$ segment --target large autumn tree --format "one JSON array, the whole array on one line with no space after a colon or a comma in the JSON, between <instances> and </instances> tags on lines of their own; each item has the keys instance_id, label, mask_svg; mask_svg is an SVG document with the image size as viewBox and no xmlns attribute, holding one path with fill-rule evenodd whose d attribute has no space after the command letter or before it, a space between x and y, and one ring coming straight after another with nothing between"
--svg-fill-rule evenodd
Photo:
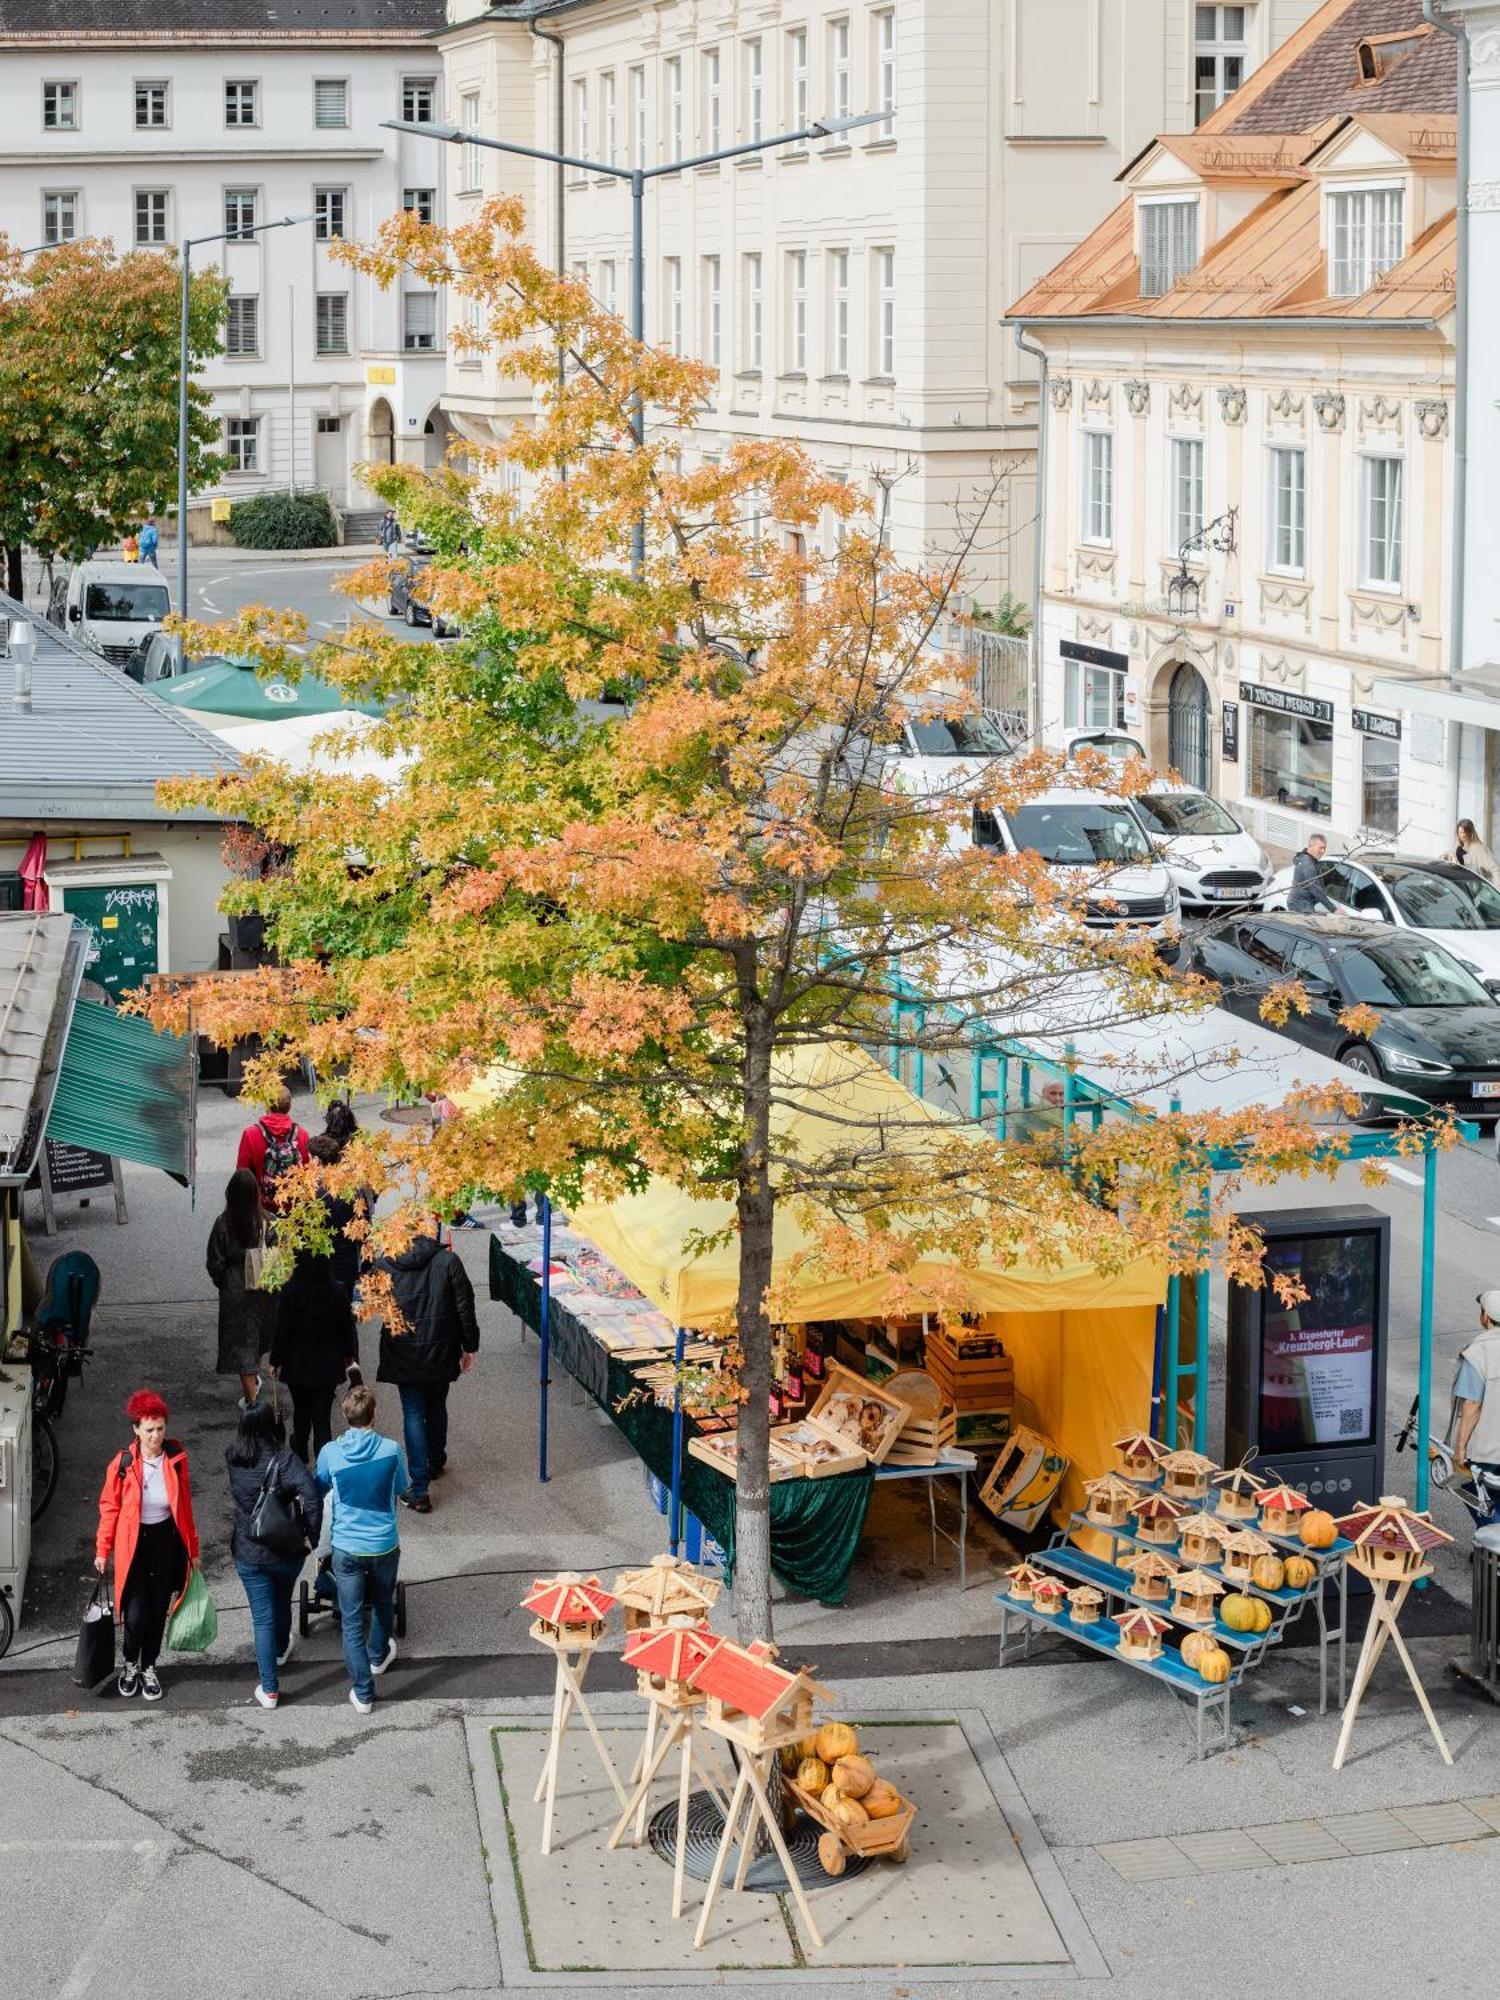
<instances>
[{"instance_id":1,"label":"large autumn tree","mask_svg":"<svg viewBox=\"0 0 1500 2000\"><path fill-rule=\"evenodd\" d=\"M45 559L79 557L137 525L175 490L177 469L181 267L172 255L141 249L121 255L108 243L85 238L24 256L0 239L0 543L6 554L6 589L18 598L22 588L22 551L28 547ZM206 273L192 280L189 307L189 365L195 368L219 351L226 288L216 274ZM207 392L190 382L189 485L199 486L219 468Z\"/></svg>"},{"instance_id":2,"label":"large autumn tree","mask_svg":"<svg viewBox=\"0 0 1500 2000\"><path fill-rule=\"evenodd\" d=\"M1091 1021L1144 1018L1204 1004L1142 941L1087 926L1108 879L1061 884L1034 857L973 842L974 816L1101 773L1036 753L921 783L891 757L908 716L963 713L973 701L941 641L964 552L922 573L895 562L879 515L790 444L738 443L717 462L686 463L710 374L696 363L637 346L581 285L552 276L526 246L518 208L500 203L452 236L403 216L350 258L386 281L405 270L479 300L479 330L460 334L537 388L538 420L465 474L384 467L366 476L438 549L422 588L465 636L456 645L404 647L367 624L312 656L335 682L393 700L372 741L393 759L386 777L301 777L274 766L169 791L256 827L282 863L235 898L265 909L280 967L155 994L153 1016L225 1040L261 1035L264 1073L303 1053L360 1092L457 1094L484 1075L492 1090L429 1138L383 1126L364 1135L341 1171L405 1197L379 1234L392 1244L422 1211L450 1212L479 1190L617 1191L652 1173L731 1204L739 1274L733 1325L743 1380L737 1489L737 1621L747 1637L771 1630L767 1444L778 1208L794 1205L823 1264L882 1275L889 1309L961 1307L966 1257L1049 1263L1080 1250L1107 1270L1148 1249L1191 1267L1215 1225L1188 1221L1211 1147L1242 1146L1248 1174L1309 1165L1320 1139L1312 1114L1109 1122L1062 1159L1052 1144L1006 1143L959 1114L938 1125L920 1108L850 1121L837 1054L854 1048L949 1074L961 1103L973 1047L1046 1010L1055 1022L1086 981ZM296 621L251 611L229 642L280 666ZM322 1225L306 1175L285 1241L316 1239ZM933 1251L953 1260L947 1284L916 1283L913 1267ZM636 396L654 418L644 450L630 448ZM631 573L632 530L645 517L645 566ZM826 1051L823 1085L790 1082ZM624 687L629 705L606 710L598 698Z\"/></svg>"}]
</instances>

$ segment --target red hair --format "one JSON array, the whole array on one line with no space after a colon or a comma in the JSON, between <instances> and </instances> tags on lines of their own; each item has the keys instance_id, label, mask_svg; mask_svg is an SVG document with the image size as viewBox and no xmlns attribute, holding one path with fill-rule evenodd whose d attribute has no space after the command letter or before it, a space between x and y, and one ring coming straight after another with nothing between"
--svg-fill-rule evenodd
<instances>
[{"instance_id":1,"label":"red hair","mask_svg":"<svg viewBox=\"0 0 1500 2000\"><path fill-rule=\"evenodd\" d=\"M150 1390L140 1389L133 1393L126 1402L125 1415L133 1423L155 1420L167 1421L169 1415L168 1406L158 1394Z\"/></svg>"}]
</instances>

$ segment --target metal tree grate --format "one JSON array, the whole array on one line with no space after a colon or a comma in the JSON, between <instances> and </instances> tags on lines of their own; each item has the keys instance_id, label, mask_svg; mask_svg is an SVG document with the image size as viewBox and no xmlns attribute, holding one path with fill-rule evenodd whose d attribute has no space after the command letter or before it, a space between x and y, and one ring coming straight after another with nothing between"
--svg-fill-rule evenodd
<instances>
[{"instance_id":1,"label":"metal tree grate","mask_svg":"<svg viewBox=\"0 0 1500 2000\"><path fill-rule=\"evenodd\" d=\"M724 1814L707 1792L694 1792L688 1801L685 1873L694 1880L706 1881L712 1872L724 1825ZM835 1880L823 1870L817 1852L819 1829L802 1816L785 1840L804 1887L817 1889ZM744 1887L756 1893L777 1894L788 1889L787 1877L775 1852L770 1849L752 1859ZM675 1863L678 1809L675 1801L660 1808L647 1825L651 1848L669 1865ZM869 1864L865 1857L849 1855L843 1880L860 1872ZM725 1880L732 1883L737 1858L731 1857Z\"/></svg>"}]
</instances>

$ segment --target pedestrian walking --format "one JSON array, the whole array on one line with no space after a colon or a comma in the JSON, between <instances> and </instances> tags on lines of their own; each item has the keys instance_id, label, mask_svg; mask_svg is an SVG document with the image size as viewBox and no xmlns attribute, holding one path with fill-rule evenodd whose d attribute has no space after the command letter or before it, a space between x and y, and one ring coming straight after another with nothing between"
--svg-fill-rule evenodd
<instances>
[{"instance_id":1,"label":"pedestrian walking","mask_svg":"<svg viewBox=\"0 0 1500 2000\"><path fill-rule=\"evenodd\" d=\"M160 540L158 527L153 517L148 517L138 536L138 544L140 559L142 563L156 567Z\"/></svg>"},{"instance_id":2,"label":"pedestrian walking","mask_svg":"<svg viewBox=\"0 0 1500 2000\"><path fill-rule=\"evenodd\" d=\"M260 1391L260 1359L269 1346L274 1325L274 1296L251 1283L253 1261L269 1246L270 1230L257 1176L247 1167L238 1168L226 1184L223 1210L212 1226L207 1249L206 1268L218 1294L218 1374L238 1374L245 1401L254 1402Z\"/></svg>"},{"instance_id":3,"label":"pedestrian walking","mask_svg":"<svg viewBox=\"0 0 1500 2000\"><path fill-rule=\"evenodd\" d=\"M401 541L401 530L395 511L388 509L383 518L378 532L380 544L389 557Z\"/></svg>"},{"instance_id":4,"label":"pedestrian walking","mask_svg":"<svg viewBox=\"0 0 1500 2000\"><path fill-rule=\"evenodd\" d=\"M1289 912L1305 914L1321 911L1336 913L1337 907L1325 888L1322 864L1327 851L1327 840L1321 833L1312 833L1293 861L1292 882L1287 904Z\"/></svg>"},{"instance_id":5,"label":"pedestrian walking","mask_svg":"<svg viewBox=\"0 0 1500 2000\"><path fill-rule=\"evenodd\" d=\"M395 1502L407 1489L407 1471L399 1445L374 1431L376 1396L362 1383L345 1391L340 1407L349 1428L319 1453L315 1472L319 1491L333 1499L332 1574L339 1607L343 1653L351 1684L349 1700L360 1714L370 1714L375 1697L374 1679L383 1674L395 1658L395 1594L400 1552Z\"/></svg>"},{"instance_id":6,"label":"pedestrian walking","mask_svg":"<svg viewBox=\"0 0 1500 2000\"><path fill-rule=\"evenodd\" d=\"M123 1624L123 1658L117 1683L120 1696L158 1702L165 1693L156 1669L167 1619L186 1583L189 1569L199 1566L200 1546L193 1514L187 1455L181 1443L167 1438L168 1406L154 1391L138 1390L129 1397L124 1410L134 1429L135 1441L111 1459L100 1494L94 1566L102 1576L113 1555L114 1595Z\"/></svg>"},{"instance_id":7,"label":"pedestrian walking","mask_svg":"<svg viewBox=\"0 0 1500 2000\"><path fill-rule=\"evenodd\" d=\"M333 1239L333 1257L336 1277L346 1285L353 1300L359 1281L362 1255L361 1242L348 1234L349 1224L357 1219L364 1222L373 1216L376 1199L373 1188L360 1184L348 1196L324 1190L322 1197ZM355 1114L347 1104L338 1099L328 1107L324 1132L309 1139L309 1157L325 1165L337 1165L359 1128Z\"/></svg>"},{"instance_id":8,"label":"pedestrian walking","mask_svg":"<svg viewBox=\"0 0 1500 2000\"><path fill-rule=\"evenodd\" d=\"M1460 819L1456 825L1454 849L1444 858L1464 867L1495 887L1500 888L1500 863L1491 849L1480 837L1473 822L1468 819Z\"/></svg>"},{"instance_id":9,"label":"pedestrian walking","mask_svg":"<svg viewBox=\"0 0 1500 2000\"><path fill-rule=\"evenodd\" d=\"M309 1464L309 1435L314 1460L332 1437L331 1413L334 1390L358 1363L357 1331L348 1289L336 1276L332 1257L301 1255L278 1297L275 1327L268 1358L272 1375L289 1387L292 1401L291 1451Z\"/></svg>"},{"instance_id":10,"label":"pedestrian walking","mask_svg":"<svg viewBox=\"0 0 1500 2000\"><path fill-rule=\"evenodd\" d=\"M430 1481L442 1476L447 1467L448 1395L450 1384L473 1366L479 1335L472 1285L459 1257L441 1242L440 1225L434 1235L418 1237L401 1255L380 1260L376 1268L389 1276L393 1296L405 1328L397 1334L388 1324L381 1333L378 1379L398 1387L402 1405L403 1431L411 1482L403 1502L419 1514L431 1512Z\"/></svg>"},{"instance_id":11,"label":"pedestrian walking","mask_svg":"<svg viewBox=\"0 0 1500 2000\"><path fill-rule=\"evenodd\" d=\"M305 1562L307 1546L318 1542L324 1503L316 1482L301 1459L285 1448L285 1432L279 1417L270 1402L241 1404L237 1436L225 1452L234 1516L230 1550L250 1608L258 1677L254 1698L261 1707L274 1710L279 1700L279 1669L290 1657L294 1644L291 1620L293 1590ZM262 1538L268 1530L261 1499L268 1490L280 1493L303 1536L303 1549L279 1548Z\"/></svg>"},{"instance_id":12,"label":"pedestrian walking","mask_svg":"<svg viewBox=\"0 0 1500 2000\"><path fill-rule=\"evenodd\" d=\"M282 1175L308 1159L308 1134L290 1115L291 1097L286 1085L278 1085L268 1094L262 1115L242 1131L236 1164L240 1168L250 1168L260 1183L263 1205L274 1213L279 1207L276 1185Z\"/></svg>"}]
</instances>

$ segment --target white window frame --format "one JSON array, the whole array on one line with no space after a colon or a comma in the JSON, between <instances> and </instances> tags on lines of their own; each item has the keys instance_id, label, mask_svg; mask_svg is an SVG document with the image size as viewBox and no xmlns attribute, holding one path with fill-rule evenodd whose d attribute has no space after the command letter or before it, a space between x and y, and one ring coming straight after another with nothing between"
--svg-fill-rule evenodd
<instances>
[{"instance_id":1,"label":"white window frame","mask_svg":"<svg viewBox=\"0 0 1500 2000\"><path fill-rule=\"evenodd\" d=\"M407 122L416 123L435 122L440 79L434 76L404 76L401 81L402 118ZM426 110L422 111L416 95L426 90ZM413 100L409 108L408 97Z\"/></svg>"},{"instance_id":2,"label":"white window frame","mask_svg":"<svg viewBox=\"0 0 1500 2000\"><path fill-rule=\"evenodd\" d=\"M1105 428L1086 428L1081 433L1081 488L1082 506L1081 539L1090 546L1112 547L1114 534L1114 432Z\"/></svg>"},{"instance_id":3,"label":"white window frame","mask_svg":"<svg viewBox=\"0 0 1500 2000\"><path fill-rule=\"evenodd\" d=\"M1126 722L1125 707L1126 675L1073 659L1064 659L1064 728L1069 729L1124 729Z\"/></svg>"},{"instance_id":4,"label":"white window frame","mask_svg":"<svg viewBox=\"0 0 1500 2000\"><path fill-rule=\"evenodd\" d=\"M742 46L742 62L745 81L745 138L747 142L757 142L765 136L764 44L760 35L744 39Z\"/></svg>"},{"instance_id":5,"label":"white window frame","mask_svg":"<svg viewBox=\"0 0 1500 2000\"><path fill-rule=\"evenodd\" d=\"M830 110L834 117L852 116L852 30L849 16L845 15L830 20L827 26L830 85ZM835 133L831 143L848 144L847 134Z\"/></svg>"},{"instance_id":6,"label":"white window frame","mask_svg":"<svg viewBox=\"0 0 1500 2000\"><path fill-rule=\"evenodd\" d=\"M1196 128L1243 83L1252 62L1249 35L1251 5L1195 5L1193 9L1193 121ZM1239 35L1225 34L1235 15L1239 17ZM1206 35L1202 32L1204 15L1212 16L1212 31ZM1211 76L1206 81L1199 73L1205 63L1211 66Z\"/></svg>"},{"instance_id":7,"label":"white window frame","mask_svg":"<svg viewBox=\"0 0 1500 2000\"><path fill-rule=\"evenodd\" d=\"M672 163L679 162L685 157L684 106L684 60L681 53L665 58L665 103L664 107L666 160Z\"/></svg>"},{"instance_id":8,"label":"white window frame","mask_svg":"<svg viewBox=\"0 0 1500 2000\"><path fill-rule=\"evenodd\" d=\"M314 241L327 242L345 239L347 235L350 203L350 189L344 185L320 185L313 188ZM335 212L338 226L334 228Z\"/></svg>"},{"instance_id":9,"label":"white window frame","mask_svg":"<svg viewBox=\"0 0 1500 2000\"><path fill-rule=\"evenodd\" d=\"M644 65L632 65L628 71L628 114L630 121L630 165L639 168L647 164L648 134L646 70Z\"/></svg>"},{"instance_id":10,"label":"white window frame","mask_svg":"<svg viewBox=\"0 0 1500 2000\"><path fill-rule=\"evenodd\" d=\"M352 330L350 307L350 293L344 292L315 293L314 331L315 335L315 353L318 358L339 358L352 352ZM337 331L336 322L342 320L342 344L332 344ZM330 324L327 342L324 328L325 306L331 309L327 315Z\"/></svg>"},{"instance_id":11,"label":"white window frame","mask_svg":"<svg viewBox=\"0 0 1500 2000\"><path fill-rule=\"evenodd\" d=\"M257 187L237 185L224 187L221 204L223 225L226 242L254 241L253 232L260 221L261 190ZM248 221L242 211L247 201L249 206ZM231 205L236 213L231 220Z\"/></svg>"},{"instance_id":12,"label":"white window frame","mask_svg":"<svg viewBox=\"0 0 1500 2000\"><path fill-rule=\"evenodd\" d=\"M1169 439L1168 524L1169 549L1175 556L1185 543L1201 534L1205 521L1205 445L1202 437L1174 436Z\"/></svg>"},{"instance_id":13,"label":"white window frame","mask_svg":"<svg viewBox=\"0 0 1500 2000\"><path fill-rule=\"evenodd\" d=\"M1405 585L1405 458L1394 454L1359 454L1359 502L1358 513L1359 553L1358 574L1363 588L1399 592ZM1381 494L1376 490L1379 483L1386 483L1387 490ZM1377 531L1377 509L1383 517Z\"/></svg>"},{"instance_id":14,"label":"white window frame","mask_svg":"<svg viewBox=\"0 0 1500 2000\"><path fill-rule=\"evenodd\" d=\"M786 38L786 55L789 111L788 131L797 132L805 131L809 123L809 49L808 30L805 25L787 30Z\"/></svg>"},{"instance_id":15,"label":"white window frame","mask_svg":"<svg viewBox=\"0 0 1500 2000\"><path fill-rule=\"evenodd\" d=\"M1268 448L1268 535L1267 568L1273 573L1294 576L1306 575L1307 487L1307 451L1303 446L1277 445ZM1283 468L1296 467L1295 479L1283 479Z\"/></svg>"},{"instance_id":16,"label":"white window frame","mask_svg":"<svg viewBox=\"0 0 1500 2000\"><path fill-rule=\"evenodd\" d=\"M49 78L42 81L42 130L47 131L77 131L80 127L81 86L78 80ZM55 110L61 111L65 102L68 113L67 118L55 117L50 123L47 116L49 92L55 93L53 104Z\"/></svg>"},{"instance_id":17,"label":"white window frame","mask_svg":"<svg viewBox=\"0 0 1500 2000\"><path fill-rule=\"evenodd\" d=\"M163 188L139 187L132 190L133 243L137 247L159 247L172 241L172 190ZM163 224L163 234L145 236L141 235L141 202L145 200L154 201L160 199Z\"/></svg>"},{"instance_id":18,"label":"white window frame","mask_svg":"<svg viewBox=\"0 0 1500 2000\"><path fill-rule=\"evenodd\" d=\"M746 372L760 372L763 366L764 299L764 261L762 253L752 252L742 254L741 264L743 299L743 367Z\"/></svg>"},{"instance_id":19,"label":"white window frame","mask_svg":"<svg viewBox=\"0 0 1500 2000\"><path fill-rule=\"evenodd\" d=\"M828 336L826 373L831 377L848 376L850 372L850 250L839 247L826 251L828 280Z\"/></svg>"},{"instance_id":20,"label":"white window frame","mask_svg":"<svg viewBox=\"0 0 1500 2000\"><path fill-rule=\"evenodd\" d=\"M703 295L705 319L705 358L714 369L721 369L723 358L723 314L722 261L718 253L703 257Z\"/></svg>"},{"instance_id":21,"label":"white window frame","mask_svg":"<svg viewBox=\"0 0 1500 2000\"><path fill-rule=\"evenodd\" d=\"M429 186L411 186L403 188L402 203L403 210L416 214L418 221L429 224L436 221L436 188Z\"/></svg>"},{"instance_id":22,"label":"white window frame","mask_svg":"<svg viewBox=\"0 0 1500 2000\"><path fill-rule=\"evenodd\" d=\"M1383 274L1400 262L1405 253L1405 191L1400 182L1328 190L1326 220L1329 294L1336 297L1357 297L1368 291Z\"/></svg>"},{"instance_id":23,"label":"white window frame","mask_svg":"<svg viewBox=\"0 0 1500 2000\"><path fill-rule=\"evenodd\" d=\"M43 189L42 194L42 242L49 246L77 240L81 232L79 227L82 203L81 191L76 189ZM68 204L66 215L68 226L65 232L62 227L64 212L61 204Z\"/></svg>"},{"instance_id":24,"label":"white window frame","mask_svg":"<svg viewBox=\"0 0 1500 2000\"><path fill-rule=\"evenodd\" d=\"M663 319L668 345L672 353L679 356L684 353L683 292L682 260L680 256L671 256L663 259Z\"/></svg>"},{"instance_id":25,"label":"white window frame","mask_svg":"<svg viewBox=\"0 0 1500 2000\"><path fill-rule=\"evenodd\" d=\"M1401 746L1399 738L1394 739L1379 733L1362 730L1356 732L1359 742L1360 827L1362 831L1393 839L1400 833L1400 778ZM1369 810L1372 789L1383 789L1387 781L1383 776L1372 776L1369 766L1372 746L1382 758L1395 764L1395 808L1389 823L1383 823Z\"/></svg>"},{"instance_id":26,"label":"white window frame","mask_svg":"<svg viewBox=\"0 0 1500 2000\"><path fill-rule=\"evenodd\" d=\"M878 378L895 379L895 246L875 246L871 253L875 275L875 352L877 364L875 373Z\"/></svg>"},{"instance_id":27,"label":"white window frame","mask_svg":"<svg viewBox=\"0 0 1500 2000\"><path fill-rule=\"evenodd\" d=\"M261 101L260 80L256 78L226 78L224 82L224 120L226 129L255 129L261 125ZM242 115L245 108L244 95L249 92L249 117ZM230 117L232 104L238 115ZM238 93L232 100L231 93Z\"/></svg>"},{"instance_id":28,"label":"white window frame","mask_svg":"<svg viewBox=\"0 0 1500 2000\"><path fill-rule=\"evenodd\" d=\"M348 129L350 124L350 86L348 77L314 77L313 82L313 125L315 130L331 130ZM337 118L323 118L320 114L320 93L335 89L339 90L341 115Z\"/></svg>"},{"instance_id":29,"label":"white window frame","mask_svg":"<svg viewBox=\"0 0 1500 2000\"><path fill-rule=\"evenodd\" d=\"M172 95L170 79L148 77L133 79L133 129L140 131L155 131L172 129ZM142 93L159 93L160 117L148 116L142 119ZM148 114L154 108L157 98L147 97Z\"/></svg>"},{"instance_id":30,"label":"white window frame","mask_svg":"<svg viewBox=\"0 0 1500 2000\"><path fill-rule=\"evenodd\" d=\"M410 289L402 292L402 346L404 352L433 352L438 344L438 294L433 290Z\"/></svg>"},{"instance_id":31,"label":"white window frame","mask_svg":"<svg viewBox=\"0 0 1500 2000\"><path fill-rule=\"evenodd\" d=\"M702 50L700 58L703 90L703 113L704 151L718 151L723 145L722 53L718 45Z\"/></svg>"},{"instance_id":32,"label":"white window frame","mask_svg":"<svg viewBox=\"0 0 1500 2000\"><path fill-rule=\"evenodd\" d=\"M882 124L874 128L876 140L889 140L895 137L894 115L896 104L896 22L895 7L878 8L872 15L874 74L874 101L873 108L885 114Z\"/></svg>"},{"instance_id":33,"label":"white window frame","mask_svg":"<svg viewBox=\"0 0 1500 2000\"><path fill-rule=\"evenodd\" d=\"M260 345L261 320L259 309L261 296L257 293L231 294L227 298L224 337L224 350L226 357L245 358L259 358L261 350ZM231 325L236 316L235 307L241 308L240 319L244 317L244 308L248 307L251 324L251 344L234 344L231 338ZM243 326L238 330L243 336Z\"/></svg>"},{"instance_id":34,"label":"white window frame","mask_svg":"<svg viewBox=\"0 0 1500 2000\"><path fill-rule=\"evenodd\" d=\"M599 286L598 297L601 308L612 315L617 313L618 304L617 264L615 258L601 259L599 270Z\"/></svg>"},{"instance_id":35,"label":"white window frame","mask_svg":"<svg viewBox=\"0 0 1500 2000\"><path fill-rule=\"evenodd\" d=\"M258 475L263 471L260 462L261 418L257 415L248 417L232 416L224 418L224 455L231 475Z\"/></svg>"},{"instance_id":36,"label":"white window frame","mask_svg":"<svg viewBox=\"0 0 1500 2000\"><path fill-rule=\"evenodd\" d=\"M572 150L581 161L590 158L589 91L587 78L575 78L571 86L572 108ZM573 170L576 177L583 170L575 166Z\"/></svg>"},{"instance_id":37,"label":"white window frame","mask_svg":"<svg viewBox=\"0 0 1500 2000\"><path fill-rule=\"evenodd\" d=\"M602 142L601 160L610 165L618 164L617 73L611 69L602 73L600 79Z\"/></svg>"},{"instance_id":38,"label":"white window frame","mask_svg":"<svg viewBox=\"0 0 1500 2000\"><path fill-rule=\"evenodd\" d=\"M483 149L476 145L466 143L461 148L462 185L459 193L476 193L481 191L483 183L482 169ZM460 127L466 134L479 135L482 117L480 92L464 92L460 99Z\"/></svg>"},{"instance_id":39,"label":"white window frame","mask_svg":"<svg viewBox=\"0 0 1500 2000\"><path fill-rule=\"evenodd\" d=\"M1142 297L1164 296L1181 277L1195 268L1199 255L1199 206L1196 197L1174 196L1158 198L1140 197L1137 202L1138 249L1140 270L1140 292ZM1148 265L1148 235L1152 225L1160 225L1165 217L1167 233L1156 269Z\"/></svg>"},{"instance_id":40,"label":"white window frame","mask_svg":"<svg viewBox=\"0 0 1500 2000\"><path fill-rule=\"evenodd\" d=\"M787 338L786 364L788 373L805 375L807 371L808 339L808 289L807 285L808 251L799 248L786 252Z\"/></svg>"}]
</instances>

